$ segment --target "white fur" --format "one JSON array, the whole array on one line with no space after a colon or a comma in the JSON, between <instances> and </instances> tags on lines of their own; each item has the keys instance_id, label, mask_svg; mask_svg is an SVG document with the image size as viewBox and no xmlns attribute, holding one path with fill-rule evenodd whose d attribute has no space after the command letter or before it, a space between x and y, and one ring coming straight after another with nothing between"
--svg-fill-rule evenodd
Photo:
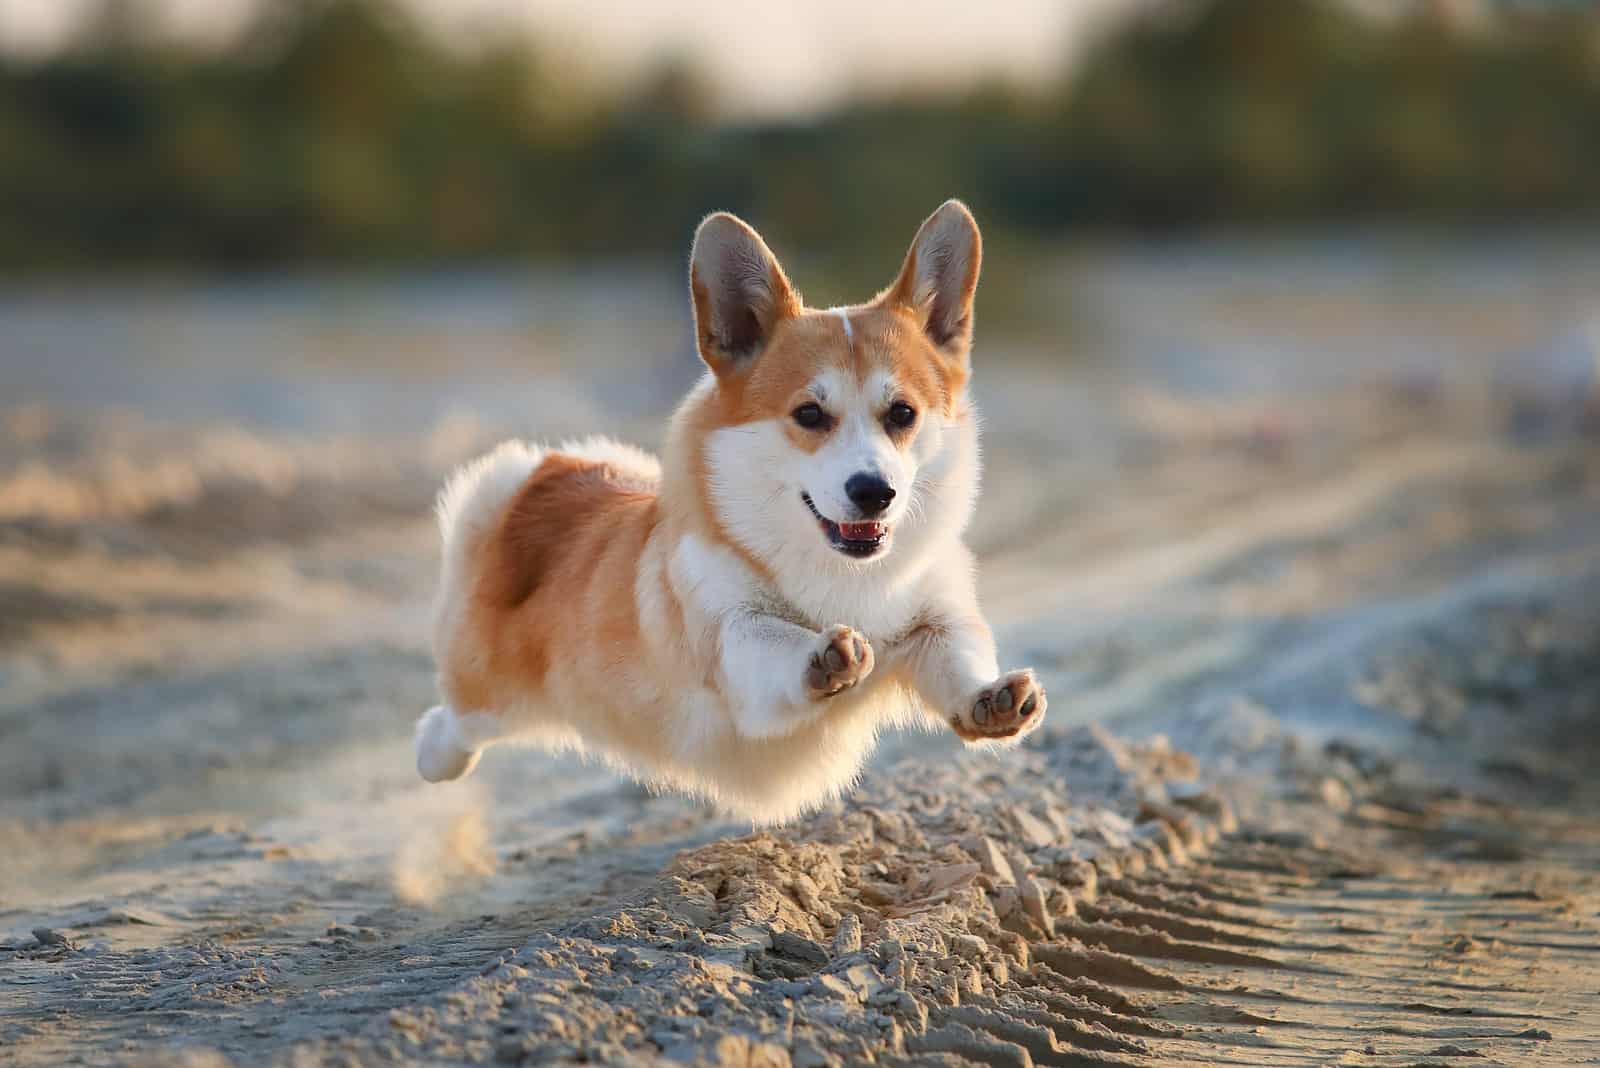
<instances>
[{"instance_id":1,"label":"white fur","mask_svg":"<svg viewBox=\"0 0 1600 1068\"><path fill-rule=\"evenodd\" d=\"M455 779L467 774L476 766L481 750L467 742L459 718L448 706L440 705L432 708L418 721L415 734L415 746L418 771L423 779L435 783Z\"/></svg>"},{"instance_id":2,"label":"white fur","mask_svg":"<svg viewBox=\"0 0 1600 1068\"><path fill-rule=\"evenodd\" d=\"M746 739L790 740L771 762L758 750L746 752L735 766L760 772L754 779L814 804L849 787L881 727L930 722L919 710L942 721L998 676L994 643L978 608L972 557L960 539L974 509L980 462L975 412L947 421L930 412L909 457L889 445L876 415L893 383L875 376L859 387L842 374L825 373L812 385L842 422L825 446L809 456L791 447L777 422L760 422L713 431L705 446L711 494L728 533L769 566L786 619L758 595L764 583L735 553L686 538L672 557L674 587L703 614L718 621L725 694L736 730ZM893 530L888 552L862 562L843 556L828 544L799 495L803 489L828 518L853 518L842 484L852 473L875 469L898 490L886 518ZM850 624L872 642L879 663L870 677L825 705L805 699L803 669L829 625ZM908 631L931 617L947 626L947 637L931 650L907 642ZM812 731L832 724L832 744L815 751ZM787 806L774 804L764 818L785 819ZM913 698L904 689L908 678L920 696Z\"/></svg>"},{"instance_id":3,"label":"white fur","mask_svg":"<svg viewBox=\"0 0 1600 1068\"><path fill-rule=\"evenodd\" d=\"M849 315L850 309L843 307L829 309L830 313L835 315L840 319L845 336L847 345L854 345L853 328Z\"/></svg>"},{"instance_id":4,"label":"white fur","mask_svg":"<svg viewBox=\"0 0 1600 1068\"><path fill-rule=\"evenodd\" d=\"M587 438L563 441L556 451L566 455L606 464L648 483L659 482L661 475L660 461L654 456L637 447L603 436L591 436Z\"/></svg>"},{"instance_id":5,"label":"white fur","mask_svg":"<svg viewBox=\"0 0 1600 1068\"><path fill-rule=\"evenodd\" d=\"M915 581L941 556L965 552L960 541L975 505L980 463L975 411L948 422L930 411L909 456L892 447L876 416L891 384L875 376L860 386L833 370L821 375L811 386L842 422L823 447L809 455L792 448L776 420L723 428L710 434L706 449L712 495L729 531L758 558L774 562L785 598L812 616L835 615L821 623L846 622L869 634L896 629L928 594ZM887 552L863 562L842 555L817 535L816 522L800 495L806 493L822 515L835 522L860 518L843 490L848 478L861 470L876 472L896 490L896 497L882 518L892 529ZM884 627L865 626L860 619L883 619Z\"/></svg>"}]
</instances>

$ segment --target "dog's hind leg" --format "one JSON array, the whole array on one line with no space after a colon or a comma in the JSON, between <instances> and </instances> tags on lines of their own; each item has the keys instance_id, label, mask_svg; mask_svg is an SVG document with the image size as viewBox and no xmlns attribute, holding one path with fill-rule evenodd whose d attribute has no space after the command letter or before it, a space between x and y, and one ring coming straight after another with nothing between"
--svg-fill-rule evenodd
<instances>
[{"instance_id":1,"label":"dog's hind leg","mask_svg":"<svg viewBox=\"0 0 1600 1068\"><path fill-rule=\"evenodd\" d=\"M459 778L471 772L476 765L484 747L500 736L498 717L484 714L461 715L447 705L438 705L430 709L418 722L415 733L416 766L422 778L430 782L441 782Z\"/></svg>"}]
</instances>

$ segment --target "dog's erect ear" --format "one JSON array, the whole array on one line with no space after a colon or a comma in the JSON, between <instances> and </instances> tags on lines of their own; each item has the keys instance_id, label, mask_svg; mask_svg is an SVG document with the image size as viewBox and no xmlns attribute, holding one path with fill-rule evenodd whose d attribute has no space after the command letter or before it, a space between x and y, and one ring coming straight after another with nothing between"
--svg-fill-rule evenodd
<instances>
[{"instance_id":1,"label":"dog's erect ear","mask_svg":"<svg viewBox=\"0 0 1600 1068\"><path fill-rule=\"evenodd\" d=\"M802 303L770 250L756 231L732 214L718 213L708 216L697 229L691 253L690 282L698 349L703 360L719 376L746 366L765 347L779 321L799 314Z\"/></svg>"},{"instance_id":2,"label":"dog's erect ear","mask_svg":"<svg viewBox=\"0 0 1600 1068\"><path fill-rule=\"evenodd\" d=\"M953 198L939 207L920 227L896 281L879 300L911 310L920 320L930 342L945 355L965 361L969 353L973 324L973 303L981 262L981 236L973 216L962 202Z\"/></svg>"}]
</instances>

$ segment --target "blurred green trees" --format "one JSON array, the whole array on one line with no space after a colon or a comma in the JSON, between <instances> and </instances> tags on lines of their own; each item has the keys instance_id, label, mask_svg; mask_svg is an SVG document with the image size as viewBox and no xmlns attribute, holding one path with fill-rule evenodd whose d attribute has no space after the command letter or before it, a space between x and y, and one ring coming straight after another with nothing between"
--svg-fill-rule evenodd
<instances>
[{"instance_id":1,"label":"blurred green trees","mask_svg":"<svg viewBox=\"0 0 1600 1068\"><path fill-rule=\"evenodd\" d=\"M949 194L973 201L991 232L1047 237L1072 229L1393 221L1444 223L1589 219L1600 214L1600 19L1585 5L1509 5L1492 30L1462 28L1421 6L1401 20L1368 21L1334 0L1213 0L1168 6L1109 37L1058 86L1033 92L994 86L934 97L860 100L810 122L726 123L694 70L672 63L632 92L608 93L524 41L464 54L435 42L383 0L279 0L238 40L219 50L186 49L142 35L134 6L112 1L70 50L43 59L0 63L0 265L12 270L164 264L234 267L321 262L363 263L534 255L680 252L695 219L715 207L746 213L789 243L897 256L909 226Z\"/></svg>"}]
</instances>

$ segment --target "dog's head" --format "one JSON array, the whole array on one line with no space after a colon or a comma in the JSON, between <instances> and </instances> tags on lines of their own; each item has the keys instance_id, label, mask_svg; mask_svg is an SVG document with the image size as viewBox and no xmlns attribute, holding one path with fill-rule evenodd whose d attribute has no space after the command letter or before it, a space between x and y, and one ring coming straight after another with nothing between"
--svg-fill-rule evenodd
<instances>
[{"instance_id":1,"label":"dog's head","mask_svg":"<svg viewBox=\"0 0 1600 1068\"><path fill-rule=\"evenodd\" d=\"M711 215L697 230L691 258L691 288L698 348L712 375L700 413L702 479L717 520L727 535L768 562L864 564L894 556L903 560L944 532L958 534L970 515L976 483L976 432L967 394L973 303L981 259L980 233L967 207L952 199L924 221L893 284L867 304L823 311L807 309L768 247L753 229L730 214Z\"/></svg>"}]
</instances>

